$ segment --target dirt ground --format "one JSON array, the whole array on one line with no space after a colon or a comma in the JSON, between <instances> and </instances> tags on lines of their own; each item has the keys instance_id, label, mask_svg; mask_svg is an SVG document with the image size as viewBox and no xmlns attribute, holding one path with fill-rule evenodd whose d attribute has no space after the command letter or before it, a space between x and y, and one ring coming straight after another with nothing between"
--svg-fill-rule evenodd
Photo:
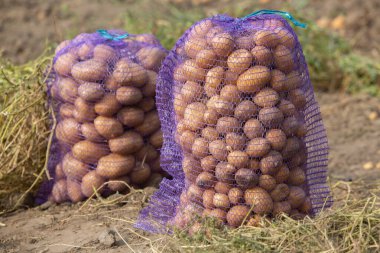
<instances>
[{"instance_id":1,"label":"dirt ground","mask_svg":"<svg viewBox=\"0 0 380 253\"><path fill-rule=\"evenodd\" d=\"M147 234L133 228L133 223L143 205L154 189L150 187L125 197L122 205L107 204L103 201L95 200L81 208L81 204L72 205L68 204L46 207L44 211L39 207L20 211L0 217L0 251L5 253L22 252L139 252L153 252L152 247L163 250L176 249L176 245L168 245L168 240L161 236ZM329 169L330 183L334 184L338 181L357 181L361 180L369 184L380 175L380 99L364 96L351 96L336 94L326 94L318 93L317 97L320 104L323 117L327 130L331 150L330 155ZM100 239L104 233L110 233L114 230L111 242L107 244L107 240ZM118 196L114 196L104 201L112 202ZM335 198L339 199L340 192L335 192Z\"/></svg>"}]
</instances>

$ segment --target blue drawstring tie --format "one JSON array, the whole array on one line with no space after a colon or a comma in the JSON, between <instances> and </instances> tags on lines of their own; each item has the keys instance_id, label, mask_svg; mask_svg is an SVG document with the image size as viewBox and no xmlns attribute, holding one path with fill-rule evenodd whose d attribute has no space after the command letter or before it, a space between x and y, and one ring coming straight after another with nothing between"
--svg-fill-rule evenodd
<instances>
[{"instance_id":1,"label":"blue drawstring tie","mask_svg":"<svg viewBox=\"0 0 380 253\"><path fill-rule=\"evenodd\" d=\"M264 14L277 14L282 16L290 20L294 25L302 28L306 28L307 26L307 24L302 23L295 19L290 13L284 11L274 10L264 9L262 10L256 11L242 18L242 19L246 19L251 17L254 16Z\"/></svg>"},{"instance_id":2,"label":"blue drawstring tie","mask_svg":"<svg viewBox=\"0 0 380 253\"><path fill-rule=\"evenodd\" d=\"M114 35L110 34L107 30L104 29L100 29L96 31L104 38L115 41L118 41L123 39L129 37L129 33L125 33L120 35Z\"/></svg>"}]
</instances>

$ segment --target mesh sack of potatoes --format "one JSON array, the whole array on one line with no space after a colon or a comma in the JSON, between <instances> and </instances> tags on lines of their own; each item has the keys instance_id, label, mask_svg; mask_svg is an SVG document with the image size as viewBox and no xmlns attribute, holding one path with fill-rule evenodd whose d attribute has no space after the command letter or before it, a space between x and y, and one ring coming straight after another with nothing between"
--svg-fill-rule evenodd
<instances>
[{"instance_id":1,"label":"mesh sack of potatoes","mask_svg":"<svg viewBox=\"0 0 380 253\"><path fill-rule=\"evenodd\" d=\"M163 232L172 225L181 229L188 228L194 232L201 228L196 218L213 217L231 227L237 227L243 224L256 224L262 217L271 218L284 214L297 218L315 214L324 207L332 205L326 180L326 171L328 151L327 139L317 103L314 96L301 46L294 31L285 19L275 14L260 14L238 19L223 15L205 19L193 25L179 40L163 63L159 76L156 99L164 137L161 159L163 169L173 176L173 180L164 180L148 206L141 214L137 227L154 232Z\"/></svg>"},{"instance_id":2,"label":"mesh sack of potatoes","mask_svg":"<svg viewBox=\"0 0 380 253\"><path fill-rule=\"evenodd\" d=\"M107 195L114 192L128 192L129 186L140 187L161 179L164 174L160 167L159 153L162 143L162 135L159 118L155 105L155 93L157 73L162 61L167 53L152 34L130 35L120 31L100 30L92 34L81 34L70 41L64 41L58 46L53 62L51 77L48 83L48 93L54 112L53 118L56 123L48 161L48 170L51 178L41 187L38 200L41 203L48 200L59 203L67 201L76 202L97 194Z\"/></svg>"}]
</instances>

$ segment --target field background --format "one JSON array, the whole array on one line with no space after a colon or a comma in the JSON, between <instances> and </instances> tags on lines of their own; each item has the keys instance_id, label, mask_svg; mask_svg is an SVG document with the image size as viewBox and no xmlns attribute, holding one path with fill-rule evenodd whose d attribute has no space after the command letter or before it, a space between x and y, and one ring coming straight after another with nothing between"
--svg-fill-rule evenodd
<instances>
[{"instance_id":1,"label":"field background","mask_svg":"<svg viewBox=\"0 0 380 253\"><path fill-rule=\"evenodd\" d=\"M377 198L380 178L380 21L380 2L371 0L260 1L206 0L108 0L87 1L83 0L0 0L0 62L1 66L0 83L0 252L198 252L242 252L251 251L316 252L375 252L380 249L380 204ZM329 181L334 193L335 207L316 219L297 222L288 220L280 221L266 229L240 229L234 232L229 231L215 232L212 236L189 239L180 233L173 237L146 234L133 228L133 223L139 211L147 202L156 186L133 192L126 196L113 196L107 199L95 200L75 205L32 207L33 195L44 175L45 154L49 133L42 72L51 59L53 48L61 41L83 32L92 32L100 28L122 28L131 33L154 33L169 50L185 30L202 18L221 13L226 13L239 18L263 7L290 11L295 17L308 24L307 30L296 28L307 59L312 80L327 130L330 146ZM100 236L109 233L114 246L108 245Z\"/></svg>"}]
</instances>

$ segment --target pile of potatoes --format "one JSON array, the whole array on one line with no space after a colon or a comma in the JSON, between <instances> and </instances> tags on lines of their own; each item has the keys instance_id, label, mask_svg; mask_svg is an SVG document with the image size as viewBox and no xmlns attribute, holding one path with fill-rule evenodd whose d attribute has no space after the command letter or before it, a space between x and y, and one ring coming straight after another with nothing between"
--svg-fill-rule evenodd
<instances>
[{"instance_id":1,"label":"pile of potatoes","mask_svg":"<svg viewBox=\"0 0 380 253\"><path fill-rule=\"evenodd\" d=\"M54 83L49 88L55 107L57 122L55 134L59 148L61 154L50 154L51 159L57 159L53 174L55 182L50 196L50 200L58 203L66 201L77 202L93 195L95 190L100 194L108 194L112 192L126 192L130 188L126 185L140 187L150 182L162 179L163 172L160 167L159 150L163 142L159 119L155 104L155 92L157 73L162 61L166 57L166 52L151 35L135 36L125 41L110 41L102 38L97 34L81 34L72 41L65 41L57 48L53 66L55 77Z\"/></svg>"},{"instance_id":2,"label":"pile of potatoes","mask_svg":"<svg viewBox=\"0 0 380 253\"><path fill-rule=\"evenodd\" d=\"M182 167L185 174L187 188L180 195L180 205L172 222L179 227L188 226L196 214L200 214L204 217L214 217L232 227L239 227L244 221L248 224L257 224L257 220L264 216L272 218L283 213L296 218L303 217L311 212L312 206L307 191L305 167L307 158L306 147L304 139L307 131L303 113L307 102L304 90L307 84L307 76L299 58L302 52L295 37L280 20L243 21L246 28L236 29L235 22L227 23L206 19L193 26L184 38L184 42L176 47L176 53L182 58L173 70L174 92L174 106L176 121L175 139L183 151ZM195 223L193 229L199 228L199 224Z\"/></svg>"}]
</instances>

